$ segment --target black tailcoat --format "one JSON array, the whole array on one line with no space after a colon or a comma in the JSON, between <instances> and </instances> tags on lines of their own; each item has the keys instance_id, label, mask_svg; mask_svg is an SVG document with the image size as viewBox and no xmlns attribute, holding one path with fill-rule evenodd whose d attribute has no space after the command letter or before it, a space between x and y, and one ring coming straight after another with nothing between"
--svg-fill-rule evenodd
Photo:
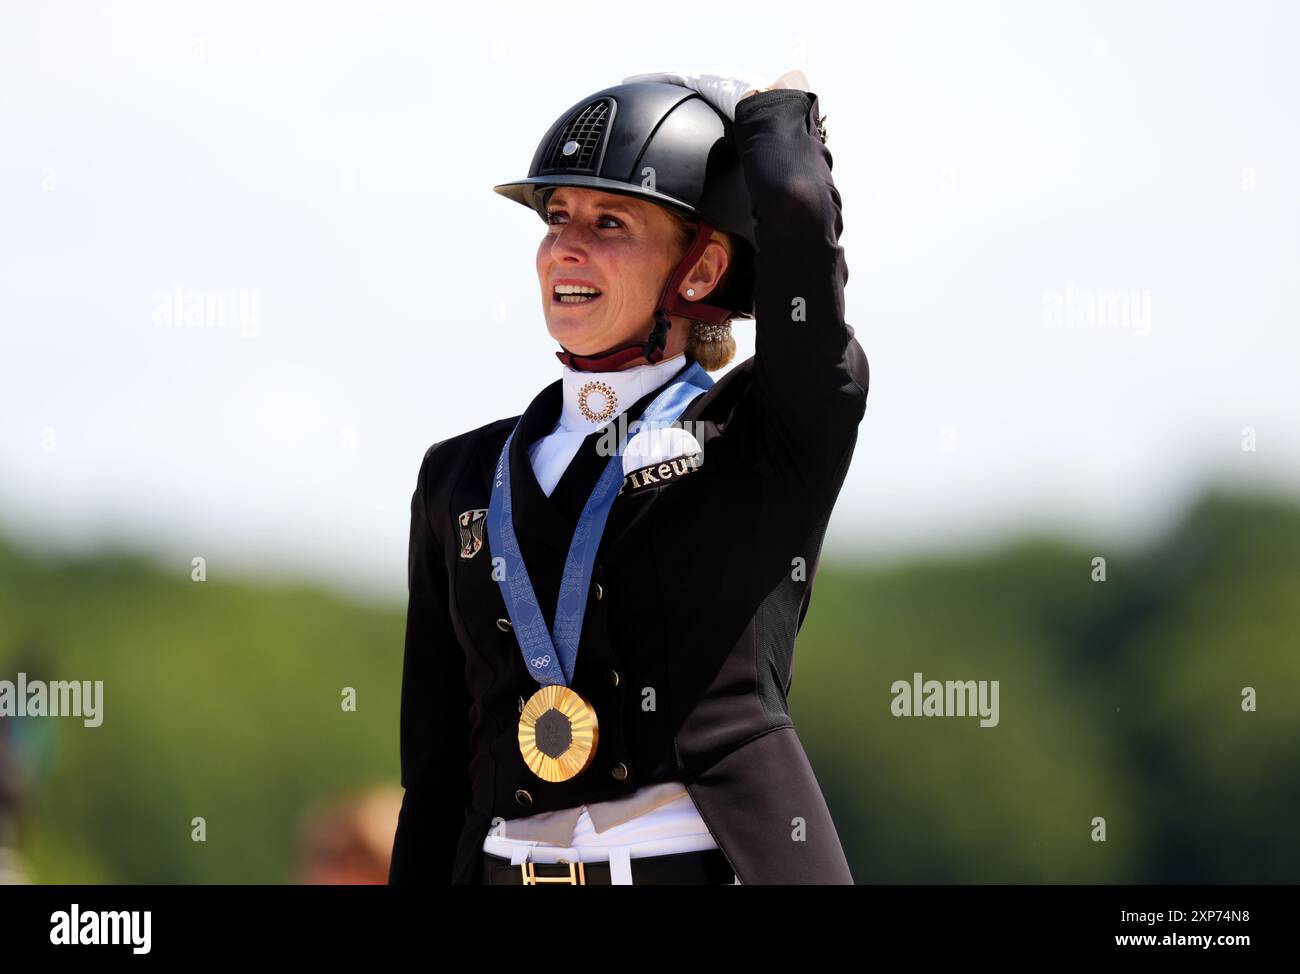
<instances>
[{"instance_id":1,"label":"black tailcoat","mask_svg":"<svg viewBox=\"0 0 1300 974\"><path fill-rule=\"evenodd\" d=\"M424 455L411 505L409 600L401 707L401 769L405 796L394 847L391 882L474 883L478 853L494 821L627 796L643 785L680 779L742 883L853 883L837 833L788 711L796 634L807 611L824 532L852 456L867 396L868 362L844 315L841 199L830 177L831 157L818 132L817 95L781 89L752 96L738 104L735 134L757 218L756 352L695 398L681 417L702 447L698 465L681 458L628 475L611 510L594 567L573 685L598 711L599 739L593 764L569 782L547 783L528 771L516 742L519 710L539 686L526 670L493 569L485 522L495 466L518 415L434 444ZM607 459L598 449L604 429L589 435L549 498L536 481L525 447L551 430L561 411L562 382L556 379L528 404L510 449L514 521L524 559L548 625L553 624L560 577L577 518ZM662 386L627 409L627 420L637 419Z\"/></svg>"}]
</instances>

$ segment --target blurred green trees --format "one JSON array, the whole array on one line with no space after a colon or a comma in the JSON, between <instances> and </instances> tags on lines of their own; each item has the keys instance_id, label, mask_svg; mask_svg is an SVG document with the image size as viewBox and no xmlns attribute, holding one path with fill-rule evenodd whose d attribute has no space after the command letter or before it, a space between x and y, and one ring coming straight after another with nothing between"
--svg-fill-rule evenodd
<instances>
[{"instance_id":1,"label":"blurred green trees","mask_svg":"<svg viewBox=\"0 0 1300 974\"><path fill-rule=\"evenodd\" d=\"M861 567L822 562L796 656L791 711L830 804L858 882L1294 882L1300 879L1300 652L1300 507L1290 500L1207 493L1172 532L1151 550L1090 550L1056 540L1026 539L985 555ZM0 679L103 679L104 726L88 730L71 718L17 721L6 739L27 780L18 838L37 882L292 882L301 815L314 799L396 779L404 604L361 603L309 588L191 582L188 564L171 571L117 552L79 560L50 560L0 542ZM980 728L978 718L892 717L890 685L915 673L938 680L999 680L999 726ZM1258 712L1242 712L1242 688L1257 690ZM190 821L205 818L207 842L191 842ZM340 709L342 688L356 688L357 712ZM1107 560L1107 581L1091 580L1096 555ZM1106 819L1106 842L1091 841L1095 817Z\"/></svg>"}]
</instances>

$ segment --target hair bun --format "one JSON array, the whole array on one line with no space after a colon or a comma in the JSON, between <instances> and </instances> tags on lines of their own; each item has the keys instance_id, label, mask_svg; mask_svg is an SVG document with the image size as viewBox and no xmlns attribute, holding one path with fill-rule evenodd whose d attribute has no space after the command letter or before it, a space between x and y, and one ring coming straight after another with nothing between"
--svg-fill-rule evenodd
<instances>
[{"instance_id":1,"label":"hair bun","mask_svg":"<svg viewBox=\"0 0 1300 974\"><path fill-rule=\"evenodd\" d=\"M712 372L724 367L734 358L737 347L729 320L718 324L697 321L692 323L686 350L706 371Z\"/></svg>"}]
</instances>

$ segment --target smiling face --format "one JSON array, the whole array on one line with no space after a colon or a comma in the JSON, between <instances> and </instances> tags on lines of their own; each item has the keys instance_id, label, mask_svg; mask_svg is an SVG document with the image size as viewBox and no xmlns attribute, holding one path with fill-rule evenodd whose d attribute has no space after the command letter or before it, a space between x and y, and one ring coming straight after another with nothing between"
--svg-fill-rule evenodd
<instances>
[{"instance_id":1,"label":"smiling face","mask_svg":"<svg viewBox=\"0 0 1300 974\"><path fill-rule=\"evenodd\" d=\"M661 206L625 195L564 186L555 189L546 203L548 229L537 250L536 264L548 331L554 339L571 352L587 355L621 344L647 339L653 327L653 313L667 277L685 252L679 223ZM728 254L718 231L678 288L683 298L689 286L696 294L687 300L701 300L718 284L727 266ZM671 357L685 350L689 321L675 315L663 356ZM580 287L593 288L600 294L585 298L563 293ZM646 363L638 358L626 367Z\"/></svg>"}]
</instances>

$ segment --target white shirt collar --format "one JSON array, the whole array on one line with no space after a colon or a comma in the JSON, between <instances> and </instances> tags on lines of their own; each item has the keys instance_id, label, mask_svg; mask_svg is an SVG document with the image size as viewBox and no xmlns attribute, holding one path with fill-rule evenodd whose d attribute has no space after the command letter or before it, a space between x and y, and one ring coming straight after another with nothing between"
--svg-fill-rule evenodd
<instances>
[{"instance_id":1,"label":"white shirt collar","mask_svg":"<svg viewBox=\"0 0 1300 974\"><path fill-rule=\"evenodd\" d=\"M663 385L687 364L684 352L655 364L646 364L618 371L598 372L579 371L562 364L563 392L563 406L557 428L588 434L599 429L653 390ZM586 415L582 408L584 404L595 419Z\"/></svg>"}]
</instances>

